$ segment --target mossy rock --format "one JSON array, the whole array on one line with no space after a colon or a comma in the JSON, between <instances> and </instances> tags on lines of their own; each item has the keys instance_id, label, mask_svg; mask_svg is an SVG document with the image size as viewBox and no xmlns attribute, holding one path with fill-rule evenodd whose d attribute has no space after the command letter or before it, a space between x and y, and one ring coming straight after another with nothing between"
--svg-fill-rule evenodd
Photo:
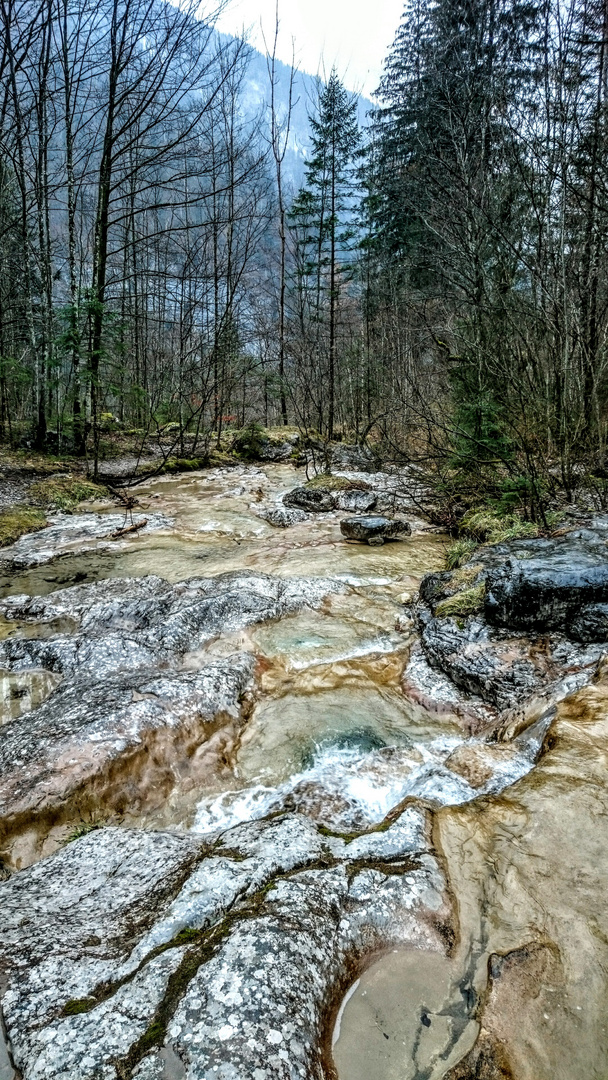
<instances>
[{"instance_id":1,"label":"mossy rock","mask_svg":"<svg viewBox=\"0 0 608 1080\"><path fill-rule=\"evenodd\" d=\"M353 481L341 476L336 476L326 473L321 473L310 480L304 485L307 489L316 490L338 491L353 490L360 490L367 491L371 490L370 485L363 481Z\"/></svg>"},{"instance_id":2,"label":"mossy rock","mask_svg":"<svg viewBox=\"0 0 608 1080\"><path fill-rule=\"evenodd\" d=\"M270 442L269 437L263 426L256 422L252 422L235 433L231 442L231 451L245 461L251 461L259 459L262 449Z\"/></svg>"},{"instance_id":3,"label":"mossy rock","mask_svg":"<svg viewBox=\"0 0 608 1080\"><path fill-rule=\"evenodd\" d=\"M23 535L42 529L47 524L44 512L36 507L20 506L14 506L0 511L0 547L11 545Z\"/></svg>"},{"instance_id":4,"label":"mossy rock","mask_svg":"<svg viewBox=\"0 0 608 1080\"><path fill-rule=\"evenodd\" d=\"M440 618L455 617L465 618L478 613L483 610L486 588L484 580L478 584L455 593L440 602L435 609L435 616Z\"/></svg>"},{"instance_id":5,"label":"mossy rock","mask_svg":"<svg viewBox=\"0 0 608 1080\"><path fill-rule=\"evenodd\" d=\"M164 464L161 469L161 473L176 473L201 470L209 463L209 459L206 455L205 457L185 458L169 458Z\"/></svg>"}]
</instances>

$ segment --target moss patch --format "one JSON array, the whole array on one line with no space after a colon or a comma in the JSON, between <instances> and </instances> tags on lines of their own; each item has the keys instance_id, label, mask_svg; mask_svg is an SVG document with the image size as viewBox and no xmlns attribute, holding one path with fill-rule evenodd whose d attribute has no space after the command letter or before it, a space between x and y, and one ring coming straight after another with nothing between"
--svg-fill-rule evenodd
<instances>
[{"instance_id":1,"label":"moss patch","mask_svg":"<svg viewBox=\"0 0 608 1080\"><path fill-rule=\"evenodd\" d=\"M472 615L482 610L485 597L485 581L477 585L460 591L440 602L436 607L435 615L442 618L455 616L466 617Z\"/></svg>"},{"instance_id":2,"label":"moss patch","mask_svg":"<svg viewBox=\"0 0 608 1080\"><path fill-rule=\"evenodd\" d=\"M458 569L453 573L450 582L454 592L470 587L474 584L477 584L476 580L483 568L482 564L466 565Z\"/></svg>"},{"instance_id":3,"label":"moss patch","mask_svg":"<svg viewBox=\"0 0 608 1080\"><path fill-rule=\"evenodd\" d=\"M95 831L104 827L103 822L83 822L72 830L65 840L66 844L77 840L93 831Z\"/></svg>"},{"instance_id":4,"label":"moss patch","mask_svg":"<svg viewBox=\"0 0 608 1080\"><path fill-rule=\"evenodd\" d=\"M95 999L91 997L92 998L72 999L67 1002L63 1008L62 1013L63 1016L78 1015L91 1011L96 1003Z\"/></svg>"},{"instance_id":5,"label":"moss patch","mask_svg":"<svg viewBox=\"0 0 608 1080\"><path fill-rule=\"evenodd\" d=\"M333 491L350 490L370 490L370 485L363 481L353 481L341 476L334 476L330 474L319 474L307 482L304 486L308 489L317 490L317 489Z\"/></svg>"},{"instance_id":6,"label":"moss patch","mask_svg":"<svg viewBox=\"0 0 608 1080\"><path fill-rule=\"evenodd\" d=\"M33 484L30 489L30 493L33 499L45 506L52 506L61 510L70 510L85 500L96 500L108 498L108 492L106 488L91 481L70 477L47 480Z\"/></svg>"},{"instance_id":7,"label":"moss patch","mask_svg":"<svg viewBox=\"0 0 608 1080\"><path fill-rule=\"evenodd\" d=\"M46 519L43 511L34 507L20 506L14 506L4 510L0 511L0 548L14 543L21 536L40 529L46 525Z\"/></svg>"}]
</instances>

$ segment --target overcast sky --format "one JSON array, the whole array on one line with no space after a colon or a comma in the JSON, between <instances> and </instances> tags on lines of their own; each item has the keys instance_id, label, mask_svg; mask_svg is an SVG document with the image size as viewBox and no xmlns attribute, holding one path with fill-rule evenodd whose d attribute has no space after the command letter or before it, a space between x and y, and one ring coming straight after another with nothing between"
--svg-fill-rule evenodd
<instances>
[{"instance_id":1,"label":"overcast sky","mask_svg":"<svg viewBox=\"0 0 608 1080\"><path fill-rule=\"evenodd\" d=\"M290 62L292 37L295 42L296 60L300 68L311 74L329 72L334 64L349 88L370 96L378 85L384 56L393 40L403 8L403 0L279 0L280 38L278 51L279 59ZM260 23L268 40L274 34L275 0L233 0L218 21L218 29L234 35L244 28L251 31L249 39L256 47L263 48L260 30Z\"/></svg>"}]
</instances>

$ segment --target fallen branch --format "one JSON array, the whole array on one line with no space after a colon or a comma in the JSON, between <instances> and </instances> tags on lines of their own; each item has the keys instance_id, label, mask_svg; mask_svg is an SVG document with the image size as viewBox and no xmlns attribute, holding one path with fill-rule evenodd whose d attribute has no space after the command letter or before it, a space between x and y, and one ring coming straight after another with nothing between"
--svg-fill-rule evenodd
<instances>
[{"instance_id":1,"label":"fallen branch","mask_svg":"<svg viewBox=\"0 0 608 1080\"><path fill-rule=\"evenodd\" d=\"M138 531L148 524L147 518L140 521L135 523L134 523L127 527L121 528L110 535L110 539L118 539L124 536Z\"/></svg>"}]
</instances>

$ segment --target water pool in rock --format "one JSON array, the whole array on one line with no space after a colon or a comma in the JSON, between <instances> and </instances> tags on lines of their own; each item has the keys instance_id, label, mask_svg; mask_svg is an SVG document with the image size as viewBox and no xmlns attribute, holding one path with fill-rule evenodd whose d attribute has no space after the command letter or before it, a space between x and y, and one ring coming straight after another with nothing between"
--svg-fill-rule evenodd
<instances>
[{"instance_id":1,"label":"water pool in rock","mask_svg":"<svg viewBox=\"0 0 608 1080\"><path fill-rule=\"evenodd\" d=\"M392 951L365 971L353 986L337 1019L333 1035L333 1058L341 1080L438 1080L472 1048L480 1027L474 1017L474 1004L462 991L462 972L460 967L440 952L412 949Z\"/></svg>"}]
</instances>

